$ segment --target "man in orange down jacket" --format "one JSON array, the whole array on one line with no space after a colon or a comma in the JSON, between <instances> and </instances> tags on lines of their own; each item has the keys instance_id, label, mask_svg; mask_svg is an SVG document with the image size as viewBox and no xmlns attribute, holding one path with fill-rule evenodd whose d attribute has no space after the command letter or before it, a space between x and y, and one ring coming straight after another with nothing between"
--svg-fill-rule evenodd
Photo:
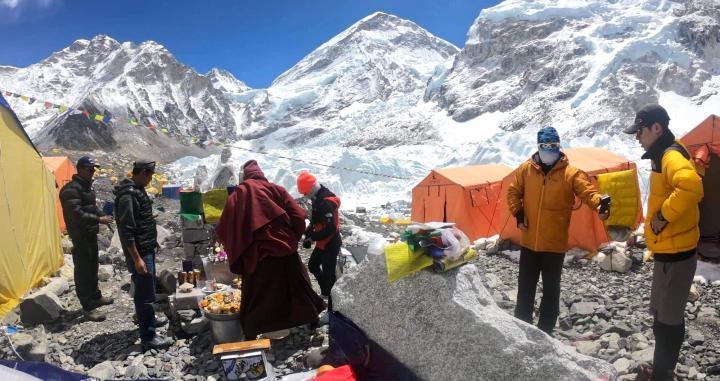
<instances>
[{"instance_id":1,"label":"man in orange down jacket","mask_svg":"<svg viewBox=\"0 0 720 381\"><path fill-rule=\"evenodd\" d=\"M508 190L507 199L509 210L515 216L518 228L522 231L522 245L519 268L518 290L515 317L532 324L536 289L540 274L543 279L543 293L540 309L538 327L551 336L559 313L560 283L563 263L568 243L570 219L575 197L579 197L588 206L599 211L601 197L584 172L569 165L568 159L560 150L560 142L558 132L552 127L545 127L538 132L538 151L514 171L514 178ZM608 218L609 212L599 214L602 220Z\"/></svg>"},{"instance_id":2,"label":"man in orange down jacket","mask_svg":"<svg viewBox=\"0 0 720 381\"><path fill-rule=\"evenodd\" d=\"M654 319L653 331L655 337L654 368L641 367L637 380L674 380L674 371L685 335L684 312L697 264L696 250L700 234L699 225L699 203L703 196L702 180L697 173L686 148L676 140L669 128L669 117L665 109L658 105L651 103L637 112L634 124L623 132L634 135L646 152L641 158L651 160L650 184L645 225L645 233L648 249L653 253L654 267L650 306L650 312Z\"/></svg>"}]
</instances>

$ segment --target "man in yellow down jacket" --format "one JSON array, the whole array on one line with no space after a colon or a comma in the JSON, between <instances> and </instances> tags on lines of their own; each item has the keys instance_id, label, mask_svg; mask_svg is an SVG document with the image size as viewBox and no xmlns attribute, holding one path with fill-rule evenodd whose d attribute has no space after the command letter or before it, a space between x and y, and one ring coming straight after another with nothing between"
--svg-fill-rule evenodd
<instances>
[{"instance_id":1,"label":"man in yellow down jacket","mask_svg":"<svg viewBox=\"0 0 720 381\"><path fill-rule=\"evenodd\" d=\"M689 154L683 145L676 141L674 135L669 129L669 117L665 109L658 105L653 104L646 106L637 112L634 124L623 132L634 135L646 152L641 158L651 160L650 184L645 225L645 234L648 247L653 253L655 262L651 292L650 311L654 318L653 330L656 342L652 370L643 367L638 379L671 380L685 334L684 311L697 264L696 249L700 234L698 204L703 196L702 180L695 170Z\"/></svg>"},{"instance_id":2,"label":"man in yellow down jacket","mask_svg":"<svg viewBox=\"0 0 720 381\"><path fill-rule=\"evenodd\" d=\"M584 172L569 165L568 159L560 150L560 142L558 132L552 127L545 127L538 132L538 151L514 171L514 178L508 190L507 199L510 212L515 216L517 225L523 232L519 271L517 301L515 312L515 317L532 324L536 289L540 274L543 279L543 294L540 306L538 328L551 335L556 323L559 312L560 284L563 263L568 244L569 224L576 195L588 206L599 211L601 197ZM602 213L601 218L606 219L609 213Z\"/></svg>"}]
</instances>

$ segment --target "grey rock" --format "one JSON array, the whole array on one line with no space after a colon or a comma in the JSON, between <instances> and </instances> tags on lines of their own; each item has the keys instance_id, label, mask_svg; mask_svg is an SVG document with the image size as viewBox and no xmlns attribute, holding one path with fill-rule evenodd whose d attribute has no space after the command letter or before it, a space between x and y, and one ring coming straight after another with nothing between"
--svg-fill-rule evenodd
<instances>
[{"instance_id":1,"label":"grey rock","mask_svg":"<svg viewBox=\"0 0 720 381\"><path fill-rule=\"evenodd\" d=\"M599 304L595 302L579 302L573 304L570 309L571 314L576 315L586 316L594 314L595 310L599 307Z\"/></svg>"},{"instance_id":2,"label":"grey rock","mask_svg":"<svg viewBox=\"0 0 720 381\"><path fill-rule=\"evenodd\" d=\"M108 281L114 274L114 269L112 265L100 265L98 269L98 280L102 282Z\"/></svg>"},{"instance_id":3,"label":"grey rock","mask_svg":"<svg viewBox=\"0 0 720 381\"><path fill-rule=\"evenodd\" d=\"M631 354L632 359L638 362L645 363L651 363L653 359L654 349L653 347L647 347L647 348L634 352Z\"/></svg>"},{"instance_id":4,"label":"grey rock","mask_svg":"<svg viewBox=\"0 0 720 381\"><path fill-rule=\"evenodd\" d=\"M58 318L61 312L64 311L64 307L61 301L57 295L46 290L40 290L30 295L23 300L20 305L21 321L25 324L30 325L52 321Z\"/></svg>"},{"instance_id":5,"label":"grey rock","mask_svg":"<svg viewBox=\"0 0 720 381\"><path fill-rule=\"evenodd\" d=\"M694 303L695 302L700 299L700 293L695 283L693 283L690 288L688 298L688 302Z\"/></svg>"},{"instance_id":6,"label":"grey rock","mask_svg":"<svg viewBox=\"0 0 720 381\"><path fill-rule=\"evenodd\" d=\"M203 316L199 316L201 317L195 318L189 322L181 322L181 327L184 332L188 334L193 335L197 334L208 328L209 324L209 320Z\"/></svg>"},{"instance_id":7,"label":"grey rock","mask_svg":"<svg viewBox=\"0 0 720 381\"><path fill-rule=\"evenodd\" d=\"M599 350L600 350L601 346L600 342L587 340L588 341L580 341L575 344L575 346L578 352L589 356L593 356L597 355Z\"/></svg>"},{"instance_id":8,"label":"grey rock","mask_svg":"<svg viewBox=\"0 0 720 381\"><path fill-rule=\"evenodd\" d=\"M630 360L625 358L618 358L613 364L613 365L620 375L621 374L627 374L630 370L633 364L634 363Z\"/></svg>"},{"instance_id":9,"label":"grey rock","mask_svg":"<svg viewBox=\"0 0 720 381\"><path fill-rule=\"evenodd\" d=\"M504 380L508 379L539 380L557 379L594 380L600 375L615 380L616 370L607 362L582 355L530 325L512 317L497 307L484 285L477 267L471 264L442 274L422 271L388 284L383 249L375 242L369 249L366 259L341 277L332 290L335 308L353 321L370 337L423 379L434 380Z\"/></svg>"},{"instance_id":10,"label":"grey rock","mask_svg":"<svg viewBox=\"0 0 720 381\"><path fill-rule=\"evenodd\" d=\"M73 245L71 239L68 237L70 236L66 236L62 238L61 243L62 248L64 254L71 254L72 252Z\"/></svg>"},{"instance_id":11,"label":"grey rock","mask_svg":"<svg viewBox=\"0 0 720 381\"><path fill-rule=\"evenodd\" d=\"M705 336L698 330L694 328L689 328L688 333L687 339L688 343L694 346L702 345L705 341Z\"/></svg>"},{"instance_id":12,"label":"grey rock","mask_svg":"<svg viewBox=\"0 0 720 381\"><path fill-rule=\"evenodd\" d=\"M185 322L189 322L193 320L197 315L197 311L195 310L190 309L186 310L179 310L176 312L180 320Z\"/></svg>"},{"instance_id":13,"label":"grey rock","mask_svg":"<svg viewBox=\"0 0 720 381\"><path fill-rule=\"evenodd\" d=\"M106 380L115 378L116 374L116 369L110 361L105 361L96 365L87 372L88 376L96 378L102 380Z\"/></svg>"},{"instance_id":14,"label":"grey rock","mask_svg":"<svg viewBox=\"0 0 720 381\"><path fill-rule=\"evenodd\" d=\"M712 307L708 307L702 306L697 314L696 321L702 323L717 325L719 323L718 318L718 314L716 309Z\"/></svg>"},{"instance_id":15,"label":"grey rock","mask_svg":"<svg viewBox=\"0 0 720 381\"><path fill-rule=\"evenodd\" d=\"M636 333L636 331L625 323L620 322L622 323L618 323L611 325L606 331L605 329L605 333L616 333L623 337L629 336L635 333Z\"/></svg>"},{"instance_id":16,"label":"grey rock","mask_svg":"<svg viewBox=\"0 0 720 381\"><path fill-rule=\"evenodd\" d=\"M27 361L35 361L44 362L48 352L48 342L45 330L42 326L37 327L37 328L24 332L17 333L10 336L14 346L23 359Z\"/></svg>"},{"instance_id":17,"label":"grey rock","mask_svg":"<svg viewBox=\"0 0 720 381\"><path fill-rule=\"evenodd\" d=\"M147 367L143 364L133 365L128 366L125 370L124 374L125 378L132 379L137 379L141 378L148 377Z\"/></svg>"},{"instance_id":18,"label":"grey rock","mask_svg":"<svg viewBox=\"0 0 720 381\"><path fill-rule=\"evenodd\" d=\"M47 285L42 288L46 290L53 293L58 296L62 296L62 295L69 290L69 284L68 280L62 277L51 278L51 281Z\"/></svg>"}]
</instances>

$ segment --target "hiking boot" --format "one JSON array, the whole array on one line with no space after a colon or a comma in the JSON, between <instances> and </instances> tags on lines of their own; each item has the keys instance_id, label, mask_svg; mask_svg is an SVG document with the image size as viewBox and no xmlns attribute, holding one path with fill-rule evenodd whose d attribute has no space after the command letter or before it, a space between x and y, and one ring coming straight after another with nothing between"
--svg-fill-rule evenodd
<instances>
[{"instance_id":1,"label":"hiking boot","mask_svg":"<svg viewBox=\"0 0 720 381\"><path fill-rule=\"evenodd\" d=\"M150 349L162 349L170 347L174 342L173 338L157 335L153 339L145 341L141 341L141 344L144 352Z\"/></svg>"},{"instance_id":2,"label":"hiking boot","mask_svg":"<svg viewBox=\"0 0 720 381\"><path fill-rule=\"evenodd\" d=\"M114 298L104 296L96 300L96 302L98 306L102 306L109 305L114 303Z\"/></svg>"},{"instance_id":3,"label":"hiking boot","mask_svg":"<svg viewBox=\"0 0 720 381\"><path fill-rule=\"evenodd\" d=\"M106 315L96 309L92 309L94 310L83 310L83 313L86 318L91 321L98 322L106 320Z\"/></svg>"}]
</instances>

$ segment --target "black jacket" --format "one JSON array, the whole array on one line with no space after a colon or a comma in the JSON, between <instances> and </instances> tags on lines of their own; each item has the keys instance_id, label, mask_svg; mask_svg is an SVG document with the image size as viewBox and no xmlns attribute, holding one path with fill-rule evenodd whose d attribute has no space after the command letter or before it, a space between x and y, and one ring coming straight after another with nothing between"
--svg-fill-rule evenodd
<instances>
[{"instance_id":1,"label":"black jacket","mask_svg":"<svg viewBox=\"0 0 720 381\"><path fill-rule=\"evenodd\" d=\"M338 208L337 204L327 199L329 197L337 197L328 189L322 185L312 201L312 210L310 223L306 231L306 238L310 238L314 241L319 241L333 236L338 231L335 222L338 217ZM315 226L324 226L321 230L315 232Z\"/></svg>"},{"instance_id":2,"label":"black jacket","mask_svg":"<svg viewBox=\"0 0 720 381\"><path fill-rule=\"evenodd\" d=\"M97 235L99 231L99 217L104 215L98 208L96 204L96 194L92 187L92 183L75 174L70 182L65 185L60 191L59 195L63 211L63 215L66 225L68 233L71 238L90 235Z\"/></svg>"},{"instance_id":3,"label":"black jacket","mask_svg":"<svg viewBox=\"0 0 720 381\"><path fill-rule=\"evenodd\" d=\"M140 255L145 253L154 252L157 246L157 234L156 223L153 216L152 206L153 202L147 194L144 188L137 186L131 179L123 179L115 188L115 211L119 237L125 254L128 255L127 247L134 243Z\"/></svg>"}]
</instances>

